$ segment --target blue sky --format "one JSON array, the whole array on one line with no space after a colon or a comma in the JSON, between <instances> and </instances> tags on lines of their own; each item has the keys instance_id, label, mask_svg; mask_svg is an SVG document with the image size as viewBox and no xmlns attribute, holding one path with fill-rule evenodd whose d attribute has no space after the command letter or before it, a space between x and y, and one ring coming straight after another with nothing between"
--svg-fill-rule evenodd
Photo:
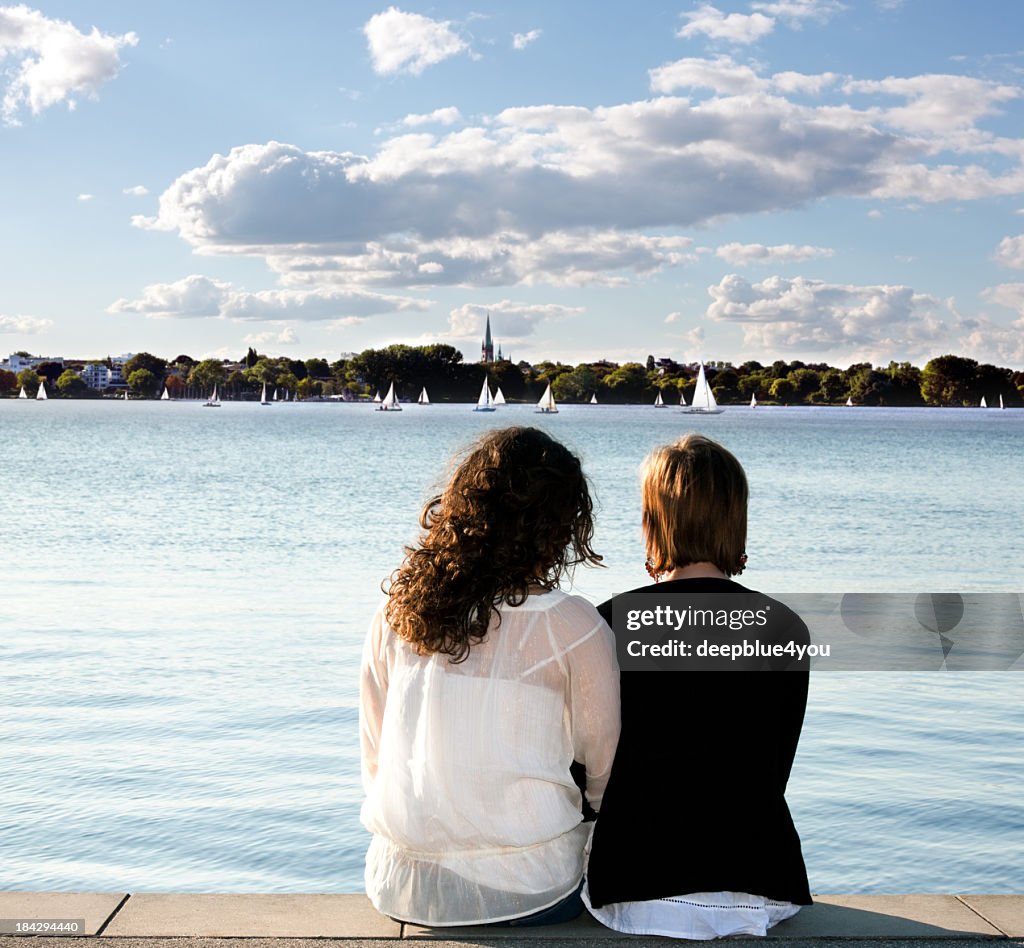
<instances>
[{"instance_id":1,"label":"blue sky","mask_svg":"<svg viewBox=\"0 0 1024 948\"><path fill-rule=\"evenodd\" d=\"M142 4L78 1L0 7L0 350L87 357L130 352L239 357L250 344L269 354L327 357L393 342L450 342L475 359L487 311L502 349L516 359L643 359L649 354L689 359L917 362L948 351L1024 368L1024 5L1016 0L759 0L667 3L299 3Z\"/></svg>"}]
</instances>

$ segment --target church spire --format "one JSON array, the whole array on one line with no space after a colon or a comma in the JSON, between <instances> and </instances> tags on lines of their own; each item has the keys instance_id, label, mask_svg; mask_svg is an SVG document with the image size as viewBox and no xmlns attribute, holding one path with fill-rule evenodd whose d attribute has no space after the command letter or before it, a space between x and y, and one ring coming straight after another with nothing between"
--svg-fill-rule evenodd
<instances>
[{"instance_id":1,"label":"church spire","mask_svg":"<svg viewBox=\"0 0 1024 948\"><path fill-rule=\"evenodd\" d=\"M485 335L481 349L481 363L490 363L494 362L494 350L489 317L489 311L486 318L486 326Z\"/></svg>"}]
</instances>

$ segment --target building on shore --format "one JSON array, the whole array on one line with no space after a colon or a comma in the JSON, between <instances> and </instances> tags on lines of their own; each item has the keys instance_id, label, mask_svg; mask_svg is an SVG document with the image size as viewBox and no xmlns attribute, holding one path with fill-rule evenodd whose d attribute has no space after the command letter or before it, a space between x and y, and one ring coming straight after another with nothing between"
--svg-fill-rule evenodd
<instances>
[{"instance_id":1,"label":"building on shore","mask_svg":"<svg viewBox=\"0 0 1024 948\"><path fill-rule=\"evenodd\" d=\"M503 356L500 343L498 347L497 356L495 356L494 347L489 316L488 312L486 319L486 328L481 347L481 355L480 362L483 364L492 364L496 362L501 362L510 361L509 357Z\"/></svg>"}]
</instances>

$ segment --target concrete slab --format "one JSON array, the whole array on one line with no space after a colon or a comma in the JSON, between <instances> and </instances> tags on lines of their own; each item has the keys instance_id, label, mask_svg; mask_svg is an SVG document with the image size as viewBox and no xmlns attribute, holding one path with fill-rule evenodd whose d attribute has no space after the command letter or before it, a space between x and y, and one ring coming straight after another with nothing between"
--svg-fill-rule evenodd
<instances>
[{"instance_id":1,"label":"concrete slab","mask_svg":"<svg viewBox=\"0 0 1024 948\"><path fill-rule=\"evenodd\" d=\"M1024 938L1024 895L962 895L959 899L982 916L1010 938Z\"/></svg>"},{"instance_id":2,"label":"concrete slab","mask_svg":"<svg viewBox=\"0 0 1024 948\"><path fill-rule=\"evenodd\" d=\"M408 924L404 925L403 934L404 939L422 939L436 942L457 941L502 941L515 940L526 945L534 942L591 940L604 941L622 939L623 934L607 929L585 912L578 919L557 925L529 927L502 927L476 926L432 928Z\"/></svg>"},{"instance_id":3,"label":"concrete slab","mask_svg":"<svg viewBox=\"0 0 1024 948\"><path fill-rule=\"evenodd\" d=\"M0 926L5 933L15 920L30 921L82 920L84 924L83 931L77 934L95 935L125 898L127 893L5 891L0 893L0 919L6 923Z\"/></svg>"},{"instance_id":4,"label":"concrete slab","mask_svg":"<svg viewBox=\"0 0 1024 948\"><path fill-rule=\"evenodd\" d=\"M945 937L1002 938L1003 933L978 915L952 895L877 895L815 896L815 905L803 908L798 915L779 924L768 932L768 938L792 939L809 937L874 938L929 938Z\"/></svg>"},{"instance_id":5,"label":"concrete slab","mask_svg":"<svg viewBox=\"0 0 1024 948\"><path fill-rule=\"evenodd\" d=\"M133 896L103 932L104 937L136 936L263 937L360 939L365 938L400 938L401 925L379 914L364 895L330 894L239 894L141 893Z\"/></svg>"}]
</instances>

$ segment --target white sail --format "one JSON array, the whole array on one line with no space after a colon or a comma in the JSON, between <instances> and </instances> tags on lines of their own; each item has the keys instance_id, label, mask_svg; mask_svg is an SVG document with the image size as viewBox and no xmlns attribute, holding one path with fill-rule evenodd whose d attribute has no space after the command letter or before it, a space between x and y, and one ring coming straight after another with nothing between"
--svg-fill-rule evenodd
<instances>
[{"instance_id":1,"label":"white sail","mask_svg":"<svg viewBox=\"0 0 1024 948\"><path fill-rule=\"evenodd\" d=\"M654 407L665 407L664 403L660 389L659 389L654 402Z\"/></svg>"},{"instance_id":2,"label":"white sail","mask_svg":"<svg viewBox=\"0 0 1024 948\"><path fill-rule=\"evenodd\" d=\"M485 376L481 391L476 405L473 411L484 411L489 412L495 410L491 393L489 386L488 380Z\"/></svg>"},{"instance_id":3,"label":"white sail","mask_svg":"<svg viewBox=\"0 0 1024 948\"><path fill-rule=\"evenodd\" d=\"M852 401L852 397L848 397L846 404L845 402L846 407L853 407L854 403Z\"/></svg>"},{"instance_id":4,"label":"white sail","mask_svg":"<svg viewBox=\"0 0 1024 948\"><path fill-rule=\"evenodd\" d=\"M26 392L24 386L22 386L19 393L18 398L21 399L27 399L28 397Z\"/></svg>"},{"instance_id":5,"label":"white sail","mask_svg":"<svg viewBox=\"0 0 1024 948\"><path fill-rule=\"evenodd\" d=\"M379 411L401 411L402 409L395 392L395 387L393 382L392 382L386 395L377 409Z\"/></svg>"},{"instance_id":6,"label":"white sail","mask_svg":"<svg viewBox=\"0 0 1024 948\"><path fill-rule=\"evenodd\" d=\"M500 386L498 386L494 395L493 402L495 406L504 405L506 404L506 400L501 390Z\"/></svg>"},{"instance_id":7,"label":"white sail","mask_svg":"<svg viewBox=\"0 0 1024 948\"><path fill-rule=\"evenodd\" d=\"M557 413L558 409L553 396L551 385L549 382L544 394L539 401L537 407L536 411L542 413Z\"/></svg>"},{"instance_id":8,"label":"white sail","mask_svg":"<svg viewBox=\"0 0 1024 948\"><path fill-rule=\"evenodd\" d=\"M690 413L715 414L720 413L724 410L718 407L712 391L706 379L704 364L700 362L697 380L691 405L685 410Z\"/></svg>"},{"instance_id":9,"label":"white sail","mask_svg":"<svg viewBox=\"0 0 1024 948\"><path fill-rule=\"evenodd\" d=\"M752 393L751 397L750 406L752 408L756 408L758 403L757 404L756 393Z\"/></svg>"},{"instance_id":10,"label":"white sail","mask_svg":"<svg viewBox=\"0 0 1024 948\"><path fill-rule=\"evenodd\" d=\"M425 387L423 387L419 397L417 403L421 405L431 405L427 391Z\"/></svg>"},{"instance_id":11,"label":"white sail","mask_svg":"<svg viewBox=\"0 0 1024 948\"><path fill-rule=\"evenodd\" d=\"M595 405L599 403L598 402L596 395L596 393L594 393L589 403Z\"/></svg>"},{"instance_id":12,"label":"white sail","mask_svg":"<svg viewBox=\"0 0 1024 948\"><path fill-rule=\"evenodd\" d=\"M1005 406L1002 393L999 396L999 405L1000 409L1005 409Z\"/></svg>"},{"instance_id":13,"label":"white sail","mask_svg":"<svg viewBox=\"0 0 1024 948\"><path fill-rule=\"evenodd\" d=\"M685 396L683 392L681 390L680 393L680 406L685 408L687 404L685 400Z\"/></svg>"},{"instance_id":14,"label":"white sail","mask_svg":"<svg viewBox=\"0 0 1024 948\"><path fill-rule=\"evenodd\" d=\"M275 402L279 400L279 395L278 390L279 389L275 388L273 393L272 400L275 401Z\"/></svg>"},{"instance_id":15,"label":"white sail","mask_svg":"<svg viewBox=\"0 0 1024 948\"><path fill-rule=\"evenodd\" d=\"M982 408L986 408L988 407L986 399L983 395L980 402L980 407Z\"/></svg>"},{"instance_id":16,"label":"white sail","mask_svg":"<svg viewBox=\"0 0 1024 948\"><path fill-rule=\"evenodd\" d=\"M267 386L265 380L262 386L261 398L260 405L270 405L271 403L267 397Z\"/></svg>"},{"instance_id":17,"label":"white sail","mask_svg":"<svg viewBox=\"0 0 1024 948\"><path fill-rule=\"evenodd\" d=\"M379 390L375 392L373 399L374 404L375 403L380 403L382 400L380 395Z\"/></svg>"},{"instance_id":18,"label":"white sail","mask_svg":"<svg viewBox=\"0 0 1024 948\"><path fill-rule=\"evenodd\" d=\"M124 400L129 400L129 392L126 388L126 390L124 394Z\"/></svg>"},{"instance_id":19,"label":"white sail","mask_svg":"<svg viewBox=\"0 0 1024 948\"><path fill-rule=\"evenodd\" d=\"M163 392L159 400L170 400L169 391L166 385L164 386Z\"/></svg>"},{"instance_id":20,"label":"white sail","mask_svg":"<svg viewBox=\"0 0 1024 948\"><path fill-rule=\"evenodd\" d=\"M205 402L203 407L220 407L220 400L218 394L218 388L216 384L207 402Z\"/></svg>"},{"instance_id":21,"label":"white sail","mask_svg":"<svg viewBox=\"0 0 1024 948\"><path fill-rule=\"evenodd\" d=\"M37 391L36 400L47 400L48 397L45 386L45 380L41 379L39 387Z\"/></svg>"}]
</instances>

